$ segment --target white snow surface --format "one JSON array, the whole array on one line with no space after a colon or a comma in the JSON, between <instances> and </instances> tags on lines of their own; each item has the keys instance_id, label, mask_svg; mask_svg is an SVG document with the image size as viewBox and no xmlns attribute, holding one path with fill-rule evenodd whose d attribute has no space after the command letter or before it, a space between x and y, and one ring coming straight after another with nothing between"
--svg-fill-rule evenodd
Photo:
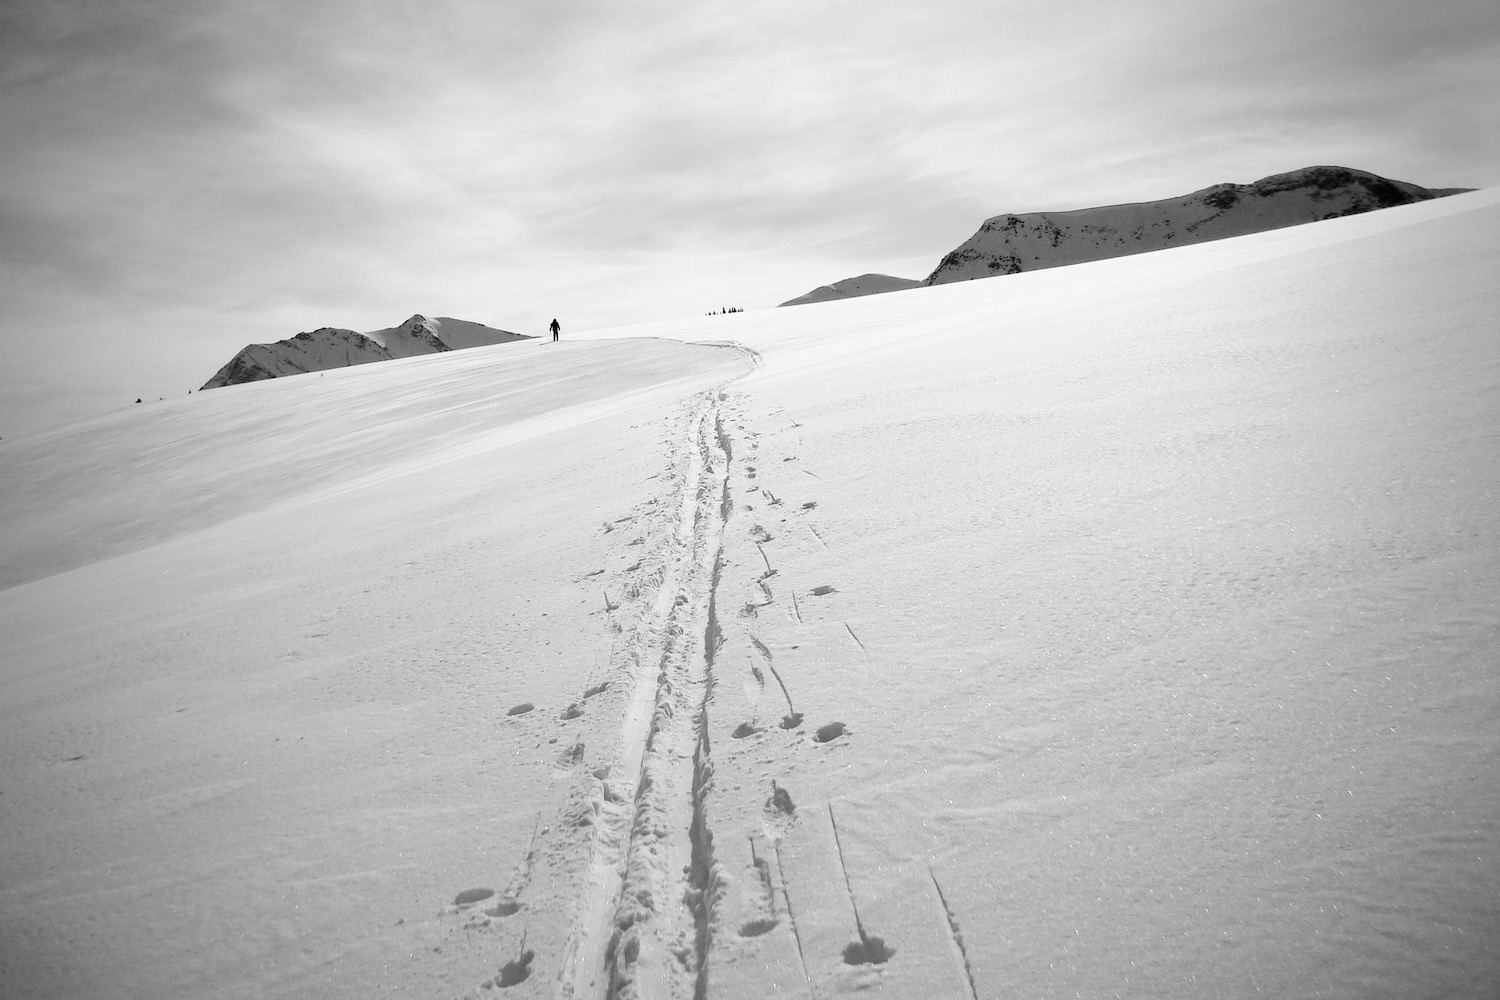
<instances>
[{"instance_id":1,"label":"white snow surface","mask_svg":"<svg viewBox=\"0 0 1500 1000\"><path fill-rule=\"evenodd\" d=\"M922 281L882 274L868 273L819 287L809 292L780 304L786 306L841 299L907 289L922 286Z\"/></svg>"},{"instance_id":2,"label":"white snow surface","mask_svg":"<svg viewBox=\"0 0 1500 1000\"><path fill-rule=\"evenodd\" d=\"M1487 191L1251 236L985 281L491 347L238 385L0 443L0 990L5 996L830 997L1494 997L1500 960L1500 192Z\"/></svg>"}]
</instances>

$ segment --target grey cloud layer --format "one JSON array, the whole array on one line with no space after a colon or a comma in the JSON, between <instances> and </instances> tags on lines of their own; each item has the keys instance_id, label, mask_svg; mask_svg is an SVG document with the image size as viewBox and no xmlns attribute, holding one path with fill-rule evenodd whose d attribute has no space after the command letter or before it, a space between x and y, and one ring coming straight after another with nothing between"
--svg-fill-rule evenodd
<instances>
[{"instance_id":1,"label":"grey cloud layer","mask_svg":"<svg viewBox=\"0 0 1500 1000\"><path fill-rule=\"evenodd\" d=\"M339 2L139 0L58 4L30 0L0 8L0 176L0 291L28 284L27 302L86 343L111 309L152 331L150 349L170 360L184 339L222 338L231 352L258 318L266 340L323 322L381 325L419 308L520 325L568 309L574 327L692 313L709 306L771 304L820 283L911 257L936 259L990 214L1159 197L1320 161L1341 161L1428 184L1499 183L1500 15L1491 2L1186 3L830 2ZM190 304L223 324L169 329L163 303ZM0 337L20 337L39 317L11 314Z\"/></svg>"}]
</instances>

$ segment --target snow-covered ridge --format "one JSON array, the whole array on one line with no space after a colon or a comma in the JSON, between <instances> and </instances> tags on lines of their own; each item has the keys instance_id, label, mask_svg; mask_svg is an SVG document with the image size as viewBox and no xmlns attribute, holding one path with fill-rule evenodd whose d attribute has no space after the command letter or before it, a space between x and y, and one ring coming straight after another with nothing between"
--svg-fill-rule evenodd
<instances>
[{"instance_id":1,"label":"snow-covered ridge","mask_svg":"<svg viewBox=\"0 0 1500 1000\"><path fill-rule=\"evenodd\" d=\"M1500 579L1499 437L1500 189L1150 254L900 295L649 324L180 396L0 443L0 929L5 997L400 996L643 998L1142 996L1492 997L1500 966L1493 944L1500 887L1500 682L1495 669Z\"/></svg>"},{"instance_id":2,"label":"snow-covered ridge","mask_svg":"<svg viewBox=\"0 0 1500 1000\"><path fill-rule=\"evenodd\" d=\"M922 281L875 273L868 273L819 287L807 293L779 304L786 306L876 294L922 286Z\"/></svg>"},{"instance_id":3,"label":"snow-covered ridge","mask_svg":"<svg viewBox=\"0 0 1500 1000\"><path fill-rule=\"evenodd\" d=\"M1247 185L1221 183L1175 198L1070 211L999 215L986 220L976 234L945 257L922 284L931 285L1072 264L1215 240L1424 201L1458 192L1454 189L1431 190L1364 171L1336 166L1315 166L1266 177Z\"/></svg>"},{"instance_id":4,"label":"snow-covered ridge","mask_svg":"<svg viewBox=\"0 0 1500 1000\"><path fill-rule=\"evenodd\" d=\"M1464 192L1461 188L1430 189L1355 169L1336 166L1312 166L1263 178L1250 184L1220 183L1176 198L1067 211L998 215L986 220L974 236L946 255L924 281L870 273L823 286L780 305L788 306L1029 271L1199 243L1424 201Z\"/></svg>"},{"instance_id":5,"label":"snow-covered ridge","mask_svg":"<svg viewBox=\"0 0 1500 1000\"><path fill-rule=\"evenodd\" d=\"M270 344L252 344L244 348L200 388L206 389L288 375L488 345L526 339L523 335L447 317L430 319L418 314L396 326L366 333L327 326Z\"/></svg>"}]
</instances>

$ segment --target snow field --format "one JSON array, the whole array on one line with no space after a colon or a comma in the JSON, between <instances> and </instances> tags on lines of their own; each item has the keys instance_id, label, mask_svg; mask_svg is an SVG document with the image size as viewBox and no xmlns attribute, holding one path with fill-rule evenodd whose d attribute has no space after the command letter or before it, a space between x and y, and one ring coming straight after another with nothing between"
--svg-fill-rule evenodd
<instances>
[{"instance_id":1,"label":"snow field","mask_svg":"<svg viewBox=\"0 0 1500 1000\"><path fill-rule=\"evenodd\" d=\"M1289 230L1001 279L605 332L559 344L518 344L242 386L0 444L1 589L0 977L16 995L227 996L345 995L638 997L1019 996L1489 996L1500 977L1498 585L1500 581L1500 343L1494 323L1499 195L1484 192Z\"/></svg>"},{"instance_id":2,"label":"snow field","mask_svg":"<svg viewBox=\"0 0 1500 1000\"><path fill-rule=\"evenodd\" d=\"M733 773L766 797L773 779L799 806L779 853L817 857L787 879L815 995L877 986L896 995L1485 995L1500 976L1496 869L1500 808L1496 782L1497 517L1500 348L1493 321L1495 196L1485 194L1464 213L1413 213L1298 244L1281 235L1172 252L1154 267L1094 265L1063 298L1064 271L973 284L907 326L910 336L841 349L829 323L746 331L767 364L736 385L759 447L753 473L731 483L760 546L726 562L723 584L754 596L762 572L777 601L754 609L754 633L812 724L842 720L847 732L828 744L718 760L718 787ZM840 952L857 938L851 894L866 930L897 950L890 963L849 964ZM881 321L863 301L839 308L839 322ZM915 314L931 291L893 295ZM829 929L818 946L805 947L815 918ZM746 685L719 684L726 701Z\"/></svg>"},{"instance_id":3,"label":"snow field","mask_svg":"<svg viewBox=\"0 0 1500 1000\"><path fill-rule=\"evenodd\" d=\"M612 522L654 497L665 428L681 396L743 370L738 354L662 341L643 344L571 344L548 360L529 344L477 350L479 369L424 363L416 383L352 380L329 411L329 438L362 457L341 474L288 485L272 460L258 481L233 449L209 446L250 415L231 404L179 453L205 456L194 475L225 478L253 509L216 524L174 533L186 476L163 459L158 488L139 482L162 438L147 434L112 455L125 488L163 496L149 546L2 591L4 814L0 914L7 995L225 996L330 995L385 989L416 996L475 988L529 948L545 958L552 983L587 876L589 831L569 825L592 778L569 758L577 743L617 743L620 687L587 693L608 680L610 647L597 577ZM477 430L446 436L423 418L439 398L485 430L513 430L501 446L476 450ZM221 391L256 413L286 388L261 383ZM82 495L96 466L88 460L55 472ZM506 369L542 358L543 374L509 383ZM495 894L476 905L454 906L458 893L483 887ZM125 411L118 419L144 427L146 411ZM302 392L325 392L329 384L307 376ZM542 436L519 433L528 421L548 423ZM55 539L59 559L74 551L67 535ZM93 500L108 509L120 498L101 490ZM596 722L609 741L578 735ZM418 471L386 475L419 455ZM50 512L27 511L45 530Z\"/></svg>"}]
</instances>

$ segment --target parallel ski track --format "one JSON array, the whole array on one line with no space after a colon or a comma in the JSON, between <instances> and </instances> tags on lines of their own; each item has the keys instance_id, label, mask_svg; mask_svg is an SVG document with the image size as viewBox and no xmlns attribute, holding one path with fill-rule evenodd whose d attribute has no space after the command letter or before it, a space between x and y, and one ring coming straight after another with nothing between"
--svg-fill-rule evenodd
<instances>
[{"instance_id":1,"label":"parallel ski track","mask_svg":"<svg viewBox=\"0 0 1500 1000\"><path fill-rule=\"evenodd\" d=\"M714 779L707 715L714 660L720 639L715 599L724 523L730 510L729 485L730 444L720 413L723 385L695 397L671 464L673 488L672 524L648 558L658 564L643 577L655 585L617 647L612 669L629 674L633 688L622 725L617 763L596 818L588 891L576 913L557 995L568 1000L622 1000L705 997L714 910L721 884L706 807ZM736 344L736 348L760 365L759 355Z\"/></svg>"}]
</instances>

